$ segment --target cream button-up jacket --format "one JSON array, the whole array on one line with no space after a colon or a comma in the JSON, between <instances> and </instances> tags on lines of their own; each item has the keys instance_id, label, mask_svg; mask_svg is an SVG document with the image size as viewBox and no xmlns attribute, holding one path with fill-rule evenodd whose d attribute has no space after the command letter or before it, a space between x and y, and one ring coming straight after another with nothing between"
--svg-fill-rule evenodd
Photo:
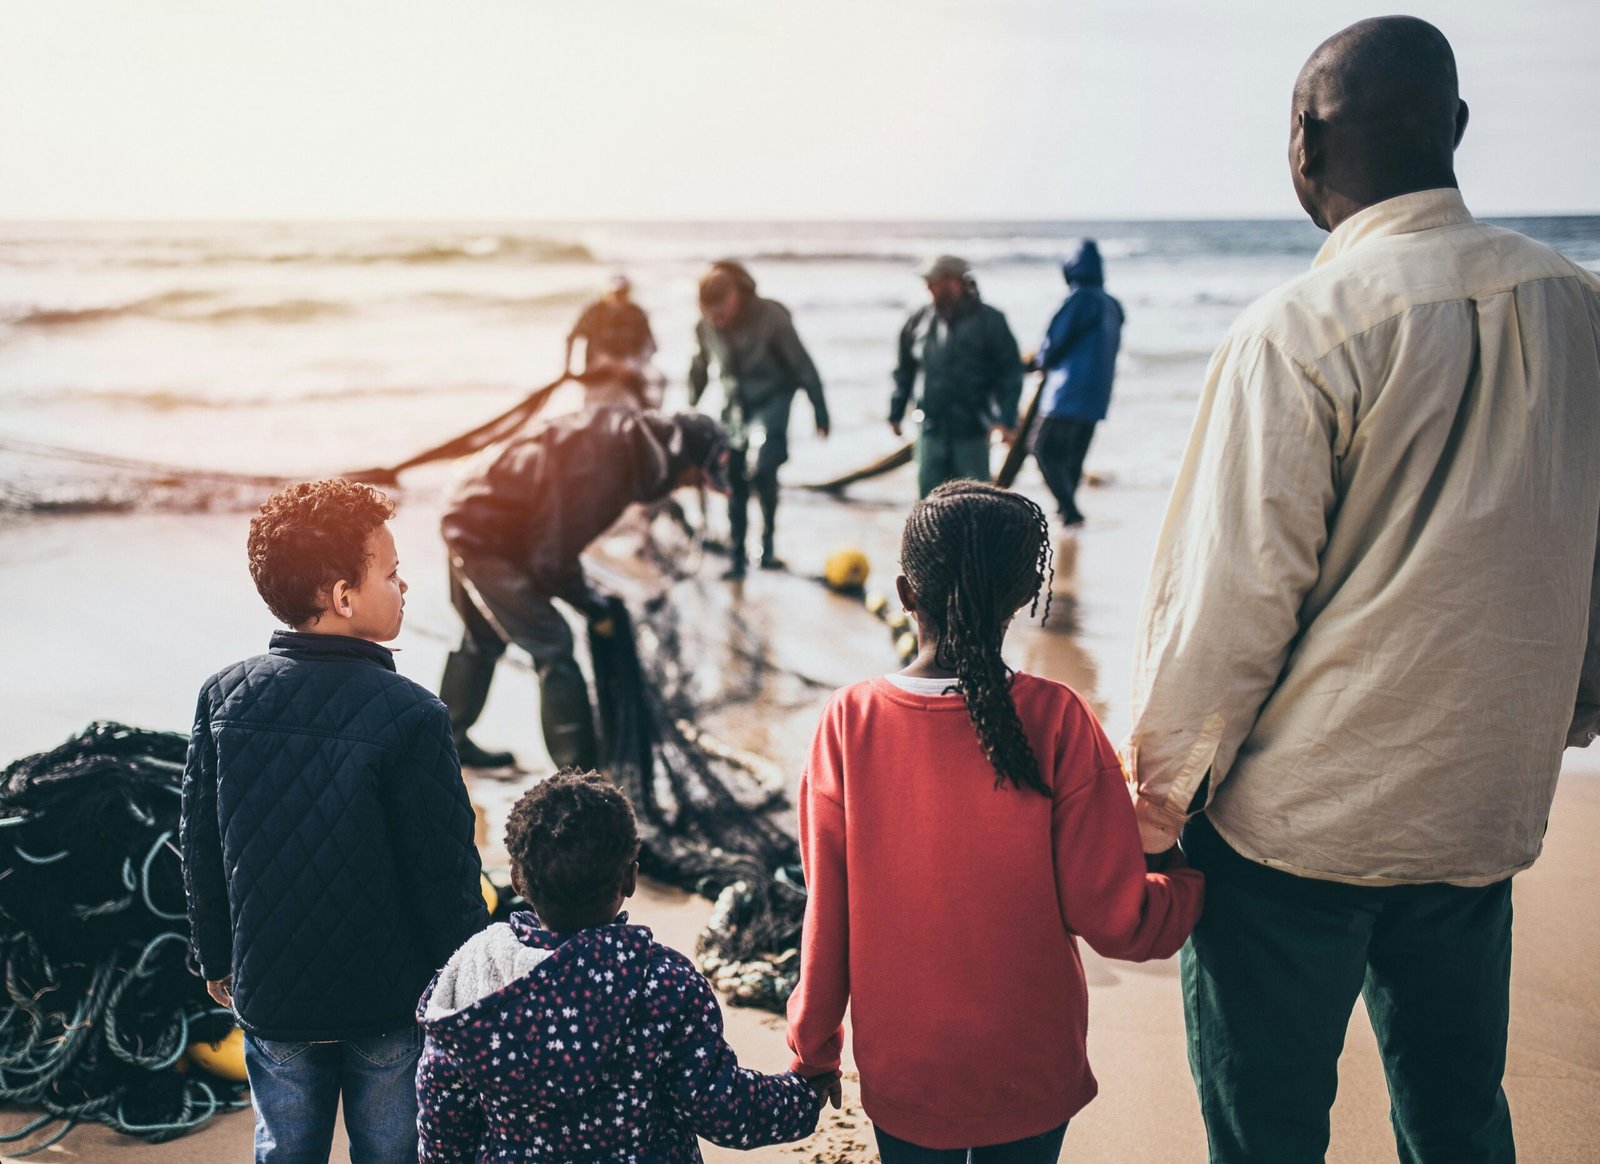
<instances>
[{"instance_id":1,"label":"cream button-up jacket","mask_svg":"<svg viewBox=\"0 0 1600 1164\"><path fill-rule=\"evenodd\" d=\"M1147 849L1164 848L1189 812L1203 808L1221 835L1245 857L1304 876L1363 884L1494 882L1530 865L1539 853L1564 745L1584 746L1600 731L1600 595L1596 550L1600 516L1600 278L1537 242L1473 220L1455 188L1401 195L1362 210L1335 229L1308 272L1249 307L1214 357L1156 551L1136 652L1130 768Z\"/></svg>"}]
</instances>

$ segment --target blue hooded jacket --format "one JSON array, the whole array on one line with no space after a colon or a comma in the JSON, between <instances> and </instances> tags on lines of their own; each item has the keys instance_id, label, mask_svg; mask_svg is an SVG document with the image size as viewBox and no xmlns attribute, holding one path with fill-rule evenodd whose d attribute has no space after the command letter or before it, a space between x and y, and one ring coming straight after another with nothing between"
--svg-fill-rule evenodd
<instances>
[{"instance_id":1,"label":"blue hooded jacket","mask_svg":"<svg viewBox=\"0 0 1600 1164\"><path fill-rule=\"evenodd\" d=\"M1037 365L1046 374L1039 411L1044 417L1094 422L1105 418L1110 400L1124 314L1120 303L1104 291L1102 261L1095 240L1087 239L1063 266L1063 274L1072 290L1050 323L1038 353Z\"/></svg>"}]
</instances>

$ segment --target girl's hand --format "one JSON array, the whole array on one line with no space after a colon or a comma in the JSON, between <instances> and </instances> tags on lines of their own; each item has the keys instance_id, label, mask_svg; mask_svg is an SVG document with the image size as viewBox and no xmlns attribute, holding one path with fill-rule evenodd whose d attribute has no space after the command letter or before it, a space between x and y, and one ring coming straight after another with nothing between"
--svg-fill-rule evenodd
<instances>
[{"instance_id":1,"label":"girl's hand","mask_svg":"<svg viewBox=\"0 0 1600 1164\"><path fill-rule=\"evenodd\" d=\"M838 1072L805 1078L808 1084L826 1107L829 1103L835 1110L840 1109L842 1101L841 1077Z\"/></svg>"}]
</instances>

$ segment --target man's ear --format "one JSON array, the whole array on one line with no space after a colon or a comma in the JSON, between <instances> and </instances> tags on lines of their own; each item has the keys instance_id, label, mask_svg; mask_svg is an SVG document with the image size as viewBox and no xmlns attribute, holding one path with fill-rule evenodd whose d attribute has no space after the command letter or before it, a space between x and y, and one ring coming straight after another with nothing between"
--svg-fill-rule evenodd
<instances>
[{"instance_id":1,"label":"man's ear","mask_svg":"<svg viewBox=\"0 0 1600 1164\"><path fill-rule=\"evenodd\" d=\"M1324 123L1313 117L1302 108L1296 115L1295 150L1295 168L1303 178L1311 178L1321 169L1324 142Z\"/></svg>"},{"instance_id":2,"label":"man's ear","mask_svg":"<svg viewBox=\"0 0 1600 1164\"><path fill-rule=\"evenodd\" d=\"M1463 139L1469 119L1469 110L1466 101L1458 101L1458 107L1455 125L1455 134L1453 147L1458 147Z\"/></svg>"}]
</instances>

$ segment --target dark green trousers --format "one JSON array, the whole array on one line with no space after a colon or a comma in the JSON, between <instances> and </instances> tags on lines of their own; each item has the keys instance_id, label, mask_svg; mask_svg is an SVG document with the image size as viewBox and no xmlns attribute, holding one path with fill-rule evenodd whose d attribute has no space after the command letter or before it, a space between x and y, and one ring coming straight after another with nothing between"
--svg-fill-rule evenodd
<instances>
[{"instance_id":1,"label":"dark green trousers","mask_svg":"<svg viewBox=\"0 0 1600 1164\"><path fill-rule=\"evenodd\" d=\"M1440 884L1378 888L1310 880L1258 865L1233 852L1201 815L1184 832L1184 851L1207 878L1205 912L1180 957L1190 1058L1214 1164L1307 1164L1323 1161L1329 1138L1329 1112L1337 1089L1337 1064L1357 995L1364 996L1384 1063L1400 1164L1465 1164L1515 1161L1511 1121L1502 1086L1507 1037L1512 916L1510 880L1472 889Z\"/></svg>"}]
</instances>

